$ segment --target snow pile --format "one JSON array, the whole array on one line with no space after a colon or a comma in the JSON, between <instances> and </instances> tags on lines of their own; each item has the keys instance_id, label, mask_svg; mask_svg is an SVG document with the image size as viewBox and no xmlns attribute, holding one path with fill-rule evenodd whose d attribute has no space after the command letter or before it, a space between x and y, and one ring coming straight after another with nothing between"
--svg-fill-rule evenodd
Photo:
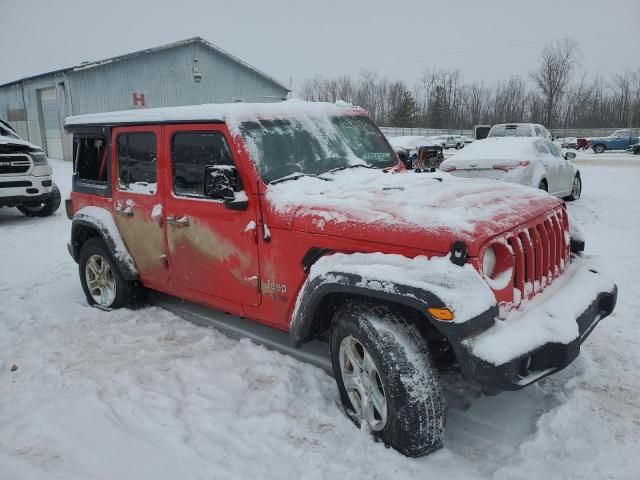
<instances>
[{"instance_id":1,"label":"snow pile","mask_svg":"<svg viewBox=\"0 0 640 480\"><path fill-rule=\"evenodd\" d=\"M473 267L467 263L462 267L452 264L448 257L435 257L430 259L423 256L409 258L394 254L372 253L361 253L345 254L338 253L321 257L311 268L307 280L308 284L319 276L331 278L332 273L337 272L358 275L361 279L356 286L396 294L395 285L403 285L431 292L443 301L455 314L454 323L462 323L482 313L495 304L495 296Z\"/></svg>"},{"instance_id":2,"label":"snow pile","mask_svg":"<svg viewBox=\"0 0 640 480\"><path fill-rule=\"evenodd\" d=\"M607 277L597 272L582 259L578 258L573 261L566 270L552 285L516 310L509 313L504 321L497 321L493 328L465 341L475 355L495 365L500 365L550 342L567 344L579 337L579 330L576 320L590 305L600 292L612 291L615 284Z\"/></svg>"}]
</instances>

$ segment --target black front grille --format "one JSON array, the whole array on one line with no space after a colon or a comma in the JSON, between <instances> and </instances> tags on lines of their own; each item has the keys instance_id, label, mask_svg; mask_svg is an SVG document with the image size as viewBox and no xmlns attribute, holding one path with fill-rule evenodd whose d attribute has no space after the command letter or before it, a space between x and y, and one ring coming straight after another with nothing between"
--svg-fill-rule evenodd
<instances>
[{"instance_id":1,"label":"black front grille","mask_svg":"<svg viewBox=\"0 0 640 480\"><path fill-rule=\"evenodd\" d=\"M28 172L31 166L31 162L28 156L22 155L0 155L0 175L5 174L19 174Z\"/></svg>"},{"instance_id":2,"label":"black front grille","mask_svg":"<svg viewBox=\"0 0 640 480\"><path fill-rule=\"evenodd\" d=\"M29 181L12 181L8 182L0 182L0 188L7 188L26 187L31 187L32 183Z\"/></svg>"}]
</instances>

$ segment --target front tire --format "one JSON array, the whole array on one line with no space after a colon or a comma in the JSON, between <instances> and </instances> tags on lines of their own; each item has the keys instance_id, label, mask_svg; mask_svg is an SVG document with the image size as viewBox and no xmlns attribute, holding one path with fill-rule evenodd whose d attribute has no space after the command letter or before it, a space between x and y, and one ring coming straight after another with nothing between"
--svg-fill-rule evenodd
<instances>
[{"instance_id":1,"label":"front tire","mask_svg":"<svg viewBox=\"0 0 640 480\"><path fill-rule=\"evenodd\" d=\"M133 283L125 280L102 239L94 237L86 241L82 247L78 260L81 285L89 304L106 309L115 309L123 307L136 305L139 298L139 287Z\"/></svg>"},{"instance_id":2,"label":"front tire","mask_svg":"<svg viewBox=\"0 0 640 480\"><path fill-rule=\"evenodd\" d=\"M365 423L375 436L404 455L412 457L422 456L441 448L445 419L444 397L437 373L431 362L426 343L414 326L407 325L399 312L389 306L367 301L349 301L340 308L335 315L331 331L331 354L334 373L345 411L358 427Z\"/></svg>"},{"instance_id":3,"label":"front tire","mask_svg":"<svg viewBox=\"0 0 640 480\"><path fill-rule=\"evenodd\" d=\"M573 181L571 193L568 197L565 197L565 200L570 201L574 201L579 199L581 195L582 184L581 183L581 178L579 174L576 174Z\"/></svg>"},{"instance_id":4,"label":"front tire","mask_svg":"<svg viewBox=\"0 0 640 480\"><path fill-rule=\"evenodd\" d=\"M61 203L61 195L57 186L54 183L52 189L46 200L39 204L35 205L23 205L17 207L20 212L29 217L44 217L52 215L56 211L57 211Z\"/></svg>"},{"instance_id":5,"label":"front tire","mask_svg":"<svg viewBox=\"0 0 640 480\"><path fill-rule=\"evenodd\" d=\"M548 192L548 185L546 179L542 179L539 184L538 188L543 191Z\"/></svg>"},{"instance_id":6,"label":"front tire","mask_svg":"<svg viewBox=\"0 0 640 480\"><path fill-rule=\"evenodd\" d=\"M594 152L598 154L603 153L605 150L606 149L604 145L600 144L598 144L593 147Z\"/></svg>"}]
</instances>

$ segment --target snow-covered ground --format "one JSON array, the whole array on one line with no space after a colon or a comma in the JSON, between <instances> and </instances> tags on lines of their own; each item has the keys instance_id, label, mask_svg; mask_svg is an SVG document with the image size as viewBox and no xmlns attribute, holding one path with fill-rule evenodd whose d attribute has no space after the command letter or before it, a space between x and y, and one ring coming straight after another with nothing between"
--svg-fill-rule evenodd
<instances>
[{"instance_id":1,"label":"snow-covered ground","mask_svg":"<svg viewBox=\"0 0 640 480\"><path fill-rule=\"evenodd\" d=\"M524 390L491 397L475 396L453 379L446 381L449 407L445 449L422 459L408 459L370 440L366 432L357 430L338 408L338 395L333 380L320 370L248 342L231 340L211 329L195 326L158 308L106 313L86 306L78 279L77 268L65 249L70 225L62 208L53 218L28 219L13 209L0 210L0 480L39 479L124 479L347 478L461 478L632 479L640 472L640 294L640 195L640 164L632 157L580 155L578 159L583 177L583 198L568 207L587 235L587 250L614 276L620 288L618 307L588 339L578 360L562 372ZM54 161L55 176L65 198L70 188L70 165Z\"/></svg>"}]
</instances>

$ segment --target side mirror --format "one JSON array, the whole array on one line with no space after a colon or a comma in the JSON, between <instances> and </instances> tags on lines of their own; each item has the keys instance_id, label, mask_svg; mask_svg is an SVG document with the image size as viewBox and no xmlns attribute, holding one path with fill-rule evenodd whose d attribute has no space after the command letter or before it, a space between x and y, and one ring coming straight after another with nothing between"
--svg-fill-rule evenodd
<instances>
[{"instance_id":1,"label":"side mirror","mask_svg":"<svg viewBox=\"0 0 640 480\"><path fill-rule=\"evenodd\" d=\"M224 201L225 208L232 210L237 210L241 211L248 209L248 198L244 192L235 193L235 187L241 185L237 170L234 166L222 165L205 167L204 190L205 197Z\"/></svg>"},{"instance_id":2,"label":"side mirror","mask_svg":"<svg viewBox=\"0 0 640 480\"><path fill-rule=\"evenodd\" d=\"M237 181L237 170L233 166L219 165L217 166L206 166L204 176L204 195L208 198L226 201L231 201L235 199L234 187Z\"/></svg>"},{"instance_id":3,"label":"side mirror","mask_svg":"<svg viewBox=\"0 0 640 480\"><path fill-rule=\"evenodd\" d=\"M572 160L576 158L576 153L574 152L566 152L564 155L565 160Z\"/></svg>"}]
</instances>

